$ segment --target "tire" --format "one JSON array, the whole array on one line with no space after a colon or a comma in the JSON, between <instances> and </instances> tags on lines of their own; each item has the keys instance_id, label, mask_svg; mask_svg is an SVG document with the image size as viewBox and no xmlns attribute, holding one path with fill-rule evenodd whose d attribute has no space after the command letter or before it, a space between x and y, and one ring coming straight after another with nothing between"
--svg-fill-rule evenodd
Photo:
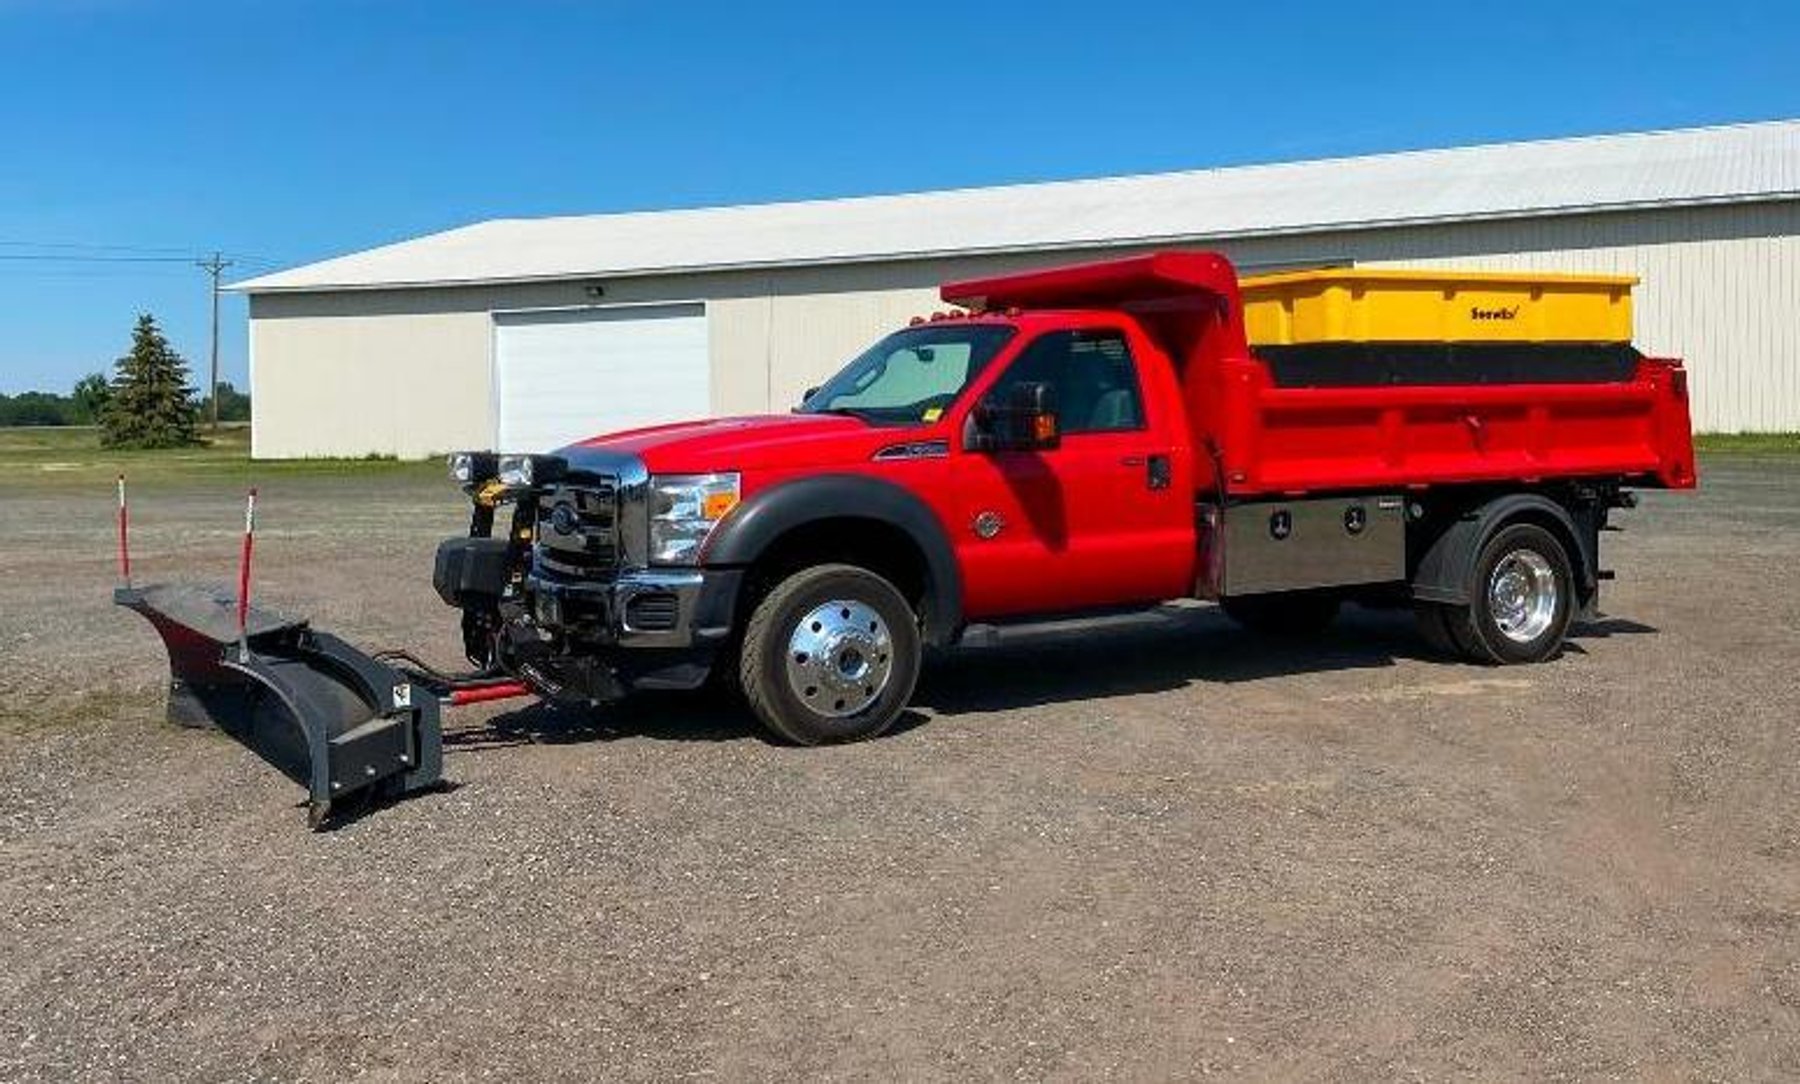
<instances>
[{"instance_id":1,"label":"tire","mask_svg":"<svg viewBox=\"0 0 1800 1084\"><path fill-rule=\"evenodd\" d=\"M854 565L828 564L800 570L778 583L755 607L745 628L738 660L739 679L748 706L771 732L796 744L807 746L863 740L879 735L892 725L910 700L919 675L922 651L918 618L900 592L880 576Z\"/></svg>"},{"instance_id":2,"label":"tire","mask_svg":"<svg viewBox=\"0 0 1800 1084\"><path fill-rule=\"evenodd\" d=\"M1575 609L1575 579L1565 546L1553 533L1535 524L1515 523L1498 530L1483 546L1470 579L1468 605L1443 607L1443 625L1462 654L1478 662L1507 665L1545 661L1558 655L1564 643Z\"/></svg>"},{"instance_id":3,"label":"tire","mask_svg":"<svg viewBox=\"0 0 1800 1084\"><path fill-rule=\"evenodd\" d=\"M1315 635L1329 627L1336 618L1341 602L1339 595L1325 592L1285 592L1260 595L1229 597L1222 599L1220 604L1226 615L1243 627L1257 634L1278 637L1299 637Z\"/></svg>"},{"instance_id":4,"label":"tire","mask_svg":"<svg viewBox=\"0 0 1800 1084\"><path fill-rule=\"evenodd\" d=\"M1450 623L1457 616L1456 611L1462 608L1430 603L1420 603L1414 608L1420 634L1434 653L1451 658L1463 658L1466 654L1456 639Z\"/></svg>"},{"instance_id":5,"label":"tire","mask_svg":"<svg viewBox=\"0 0 1800 1084\"><path fill-rule=\"evenodd\" d=\"M703 687L707 694L729 701L739 701L743 699L743 690L740 671L741 661L741 643L738 638L732 637L722 644L714 658Z\"/></svg>"}]
</instances>

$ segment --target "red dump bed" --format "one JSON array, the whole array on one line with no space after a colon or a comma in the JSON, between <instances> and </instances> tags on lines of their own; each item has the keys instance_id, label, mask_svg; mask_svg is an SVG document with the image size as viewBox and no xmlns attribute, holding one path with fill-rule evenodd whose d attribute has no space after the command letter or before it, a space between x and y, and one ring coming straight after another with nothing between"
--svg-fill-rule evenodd
<instances>
[{"instance_id":1,"label":"red dump bed","mask_svg":"<svg viewBox=\"0 0 1800 1084\"><path fill-rule=\"evenodd\" d=\"M1442 344L1442 350L1463 349L1464 365L1442 383L1416 366L1405 384L1330 379L1332 360L1299 382L1253 352L1246 340L1236 272L1227 259L1211 252L1164 253L944 285L943 297L953 303L988 308L1115 310L1138 322L1178 368L1194 447L1212 458L1221 489L1236 496L1496 481L1533 482L1559 478L1606 478L1652 487L1691 488L1695 482L1685 371L1679 361L1639 357L1623 343L1623 362L1600 374L1514 380L1507 373L1552 371L1514 364L1532 345L1485 346L1470 366L1468 348ZM1358 347L1379 362L1380 343Z\"/></svg>"}]
</instances>

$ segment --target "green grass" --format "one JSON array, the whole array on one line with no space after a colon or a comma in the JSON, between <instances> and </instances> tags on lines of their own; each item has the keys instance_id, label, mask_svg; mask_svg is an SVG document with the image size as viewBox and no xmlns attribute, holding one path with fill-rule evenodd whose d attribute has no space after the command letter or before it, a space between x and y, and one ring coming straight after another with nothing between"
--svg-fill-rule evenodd
<instances>
[{"instance_id":1,"label":"green grass","mask_svg":"<svg viewBox=\"0 0 1800 1084\"><path fill-rule=\"evenodd\" d=\"M401 462L389 458L339 459L250 460L249 451L250 430L246 425L227 425L215 435L202 430L203 443L197 447L150 451L102 449L95 429L84 427L0 428L0 489L21 486L65 487L103 484L123 472L133 486L178 482L239 481L311 475L441 473L443 468L437 461Z\"/></svg>"},{"instance_id":2,"label":"green grass","mask_svg":"<svg viewBox=\"0 0 1800 1084\"><path fill-rule=\"evenodd\" d=\"M1694 442L1697 450L1704 453L1747 454L1800 454L1800 433L1713 433L1695 435Z\"/></svg>"}]
</instances>

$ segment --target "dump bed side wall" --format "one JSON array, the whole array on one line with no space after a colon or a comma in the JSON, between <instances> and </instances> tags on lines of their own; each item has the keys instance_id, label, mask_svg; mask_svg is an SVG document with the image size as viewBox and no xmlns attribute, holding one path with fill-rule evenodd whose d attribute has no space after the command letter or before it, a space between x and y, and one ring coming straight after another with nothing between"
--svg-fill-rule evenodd
<instances>
[{"instance_id":1,"label":"dump bed side wall","mask_svg":"<svg viewBox=\"0 0 1800 1084\"><path fill-rule=\"evenodd\" d=\"M1249 344L1244 350L1189 359L1206 391L1189 394L1200 439L1209 435L1222 452L1226 493L1247 495L1343 489L1493 482L1535 483L1564 478L1620 479L1639 484L1686 487L1694 481L1684 372L1676 362L1643 360L1631 346L1631 277L1346 269L1304 271L1249 279L1242 284ZM1213 405L1195 401L1201 393L1219 397Z\"/></svg>"},{"instance_id":2,"label":"dump bed side wall","mask_svg":"<svg viewBox=\"0 0 1800 1084\"><path fill-rule=\"evenodd\" d=\"M1186 366L1186 395L1196 444L1214 450L1224 493L1234 496L1505 481L1533 484L1559 478L1616 478L1643 485L1688 488L1694 484L1693 454L1687 414L1686 375L1677 362L1647 359L1623 382L1403 386L1277 387L1265 363L1252 357L1196 358Z\"/></svg>"}]
</instances>

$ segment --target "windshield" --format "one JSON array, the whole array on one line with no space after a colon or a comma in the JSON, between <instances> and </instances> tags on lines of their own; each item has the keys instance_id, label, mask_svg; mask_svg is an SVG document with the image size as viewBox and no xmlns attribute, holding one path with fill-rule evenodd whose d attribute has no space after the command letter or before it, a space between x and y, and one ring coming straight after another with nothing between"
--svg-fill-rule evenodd
<instances>
[{"instance_id":1,"label":"windshield","mask_svg":"<svg viewBox=\"0 0 1800 1084\"><path fill-rule=\"evenodd\" d=\"M986 366L1016 332L1012 325L950 323L914 327L892 334L848 363L838 374L810 395L801 406L800 413L842 413L884 424L934 423L962 390Z\"/></svg>"}]
</instances>

